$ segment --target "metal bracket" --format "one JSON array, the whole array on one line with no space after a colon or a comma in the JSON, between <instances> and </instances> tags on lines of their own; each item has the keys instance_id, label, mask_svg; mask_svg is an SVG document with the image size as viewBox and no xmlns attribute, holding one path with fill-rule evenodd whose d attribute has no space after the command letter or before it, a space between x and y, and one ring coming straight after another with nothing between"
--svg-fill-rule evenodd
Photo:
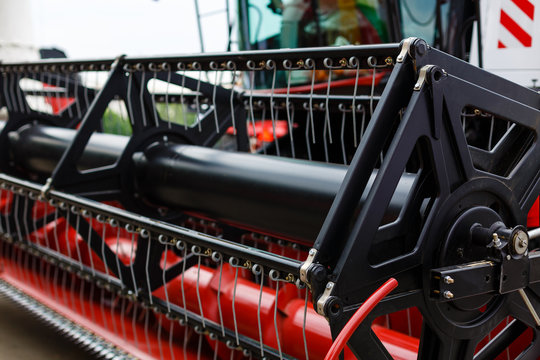
<instances>
[{"instance_id":1,"label":"metal bracket","mask_svg":"<svg viewBox=\"0 0 540 360\"><path fill-rule=\"evenodd\" d=\"M326 303L331 295L334 288L335 283L333 282L328 282L326 285L324 293L320 296L317 302L317 312L321 315L326 317L327 316L324 310L325 308Z\"/></svg>"},{"instance_id":2,"label":"metal bracket","mask_svg":"<svg viewBox=\"0 0 540 360\"><path fill-rule=\"evenodd\" d=\"M405 57L405 55L410 54L408 55L412 56L410 50L413 43L417 38L413 37L409 37L409 38L403 40L403 44L401 48L401 50L397 58L396 57L396 62L400 63L404 61Z\"/></svg>"},{"instance_id":3,"label":"metal bracket","mask_svg":"<svg viewBox=\"0 0 540 360\"><path fill-rule=\"evenodd\" d=\"M309 282L307 278L307 273L310 267L313 263L315 258L318 253L319 252L315 249L313 248L309 250L308 256L306 260L302 265L300 269L300 280L305 283L308 287L309 288L311 288L311 284Z\"/></svg>"},{"instance_id":4,"label":"metal bracket","mask_svg":"<svg viewBox=\"0 0 540 360\"><path fill-rule=\"evenodd\" d=\"M53 179L54 178L50 177L46 180L46 182L41 189L41 196L46 199L49 193L52 188Z\"/></svg>"},{"instance_id":5,"label":"metal bracket","mask_svg":"<svg viewBox=\"0 0 540 360\"><path fill-rule=\"evenodd\" d=\"M421 90L421 89L425 83L429 83L430 81L430 73L432 69L436 67L435 65L424 65L420 70L418 79L414 86L414 90L417 91Z\"/></svg>"}]
</instances>

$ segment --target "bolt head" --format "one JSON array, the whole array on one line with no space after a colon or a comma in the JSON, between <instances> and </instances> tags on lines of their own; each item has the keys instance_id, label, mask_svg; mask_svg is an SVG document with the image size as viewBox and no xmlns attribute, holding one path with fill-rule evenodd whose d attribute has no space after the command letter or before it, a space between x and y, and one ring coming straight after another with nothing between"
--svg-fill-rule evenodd
<instances>
[{"instance_id":1,"label":"bolt head","mask_svg":"<svg viewBox=\"0 0 540 360\"><path fill-rule=\"evenodd\" d=\"M454 295L451 291L446 290L448 291L444 291L443 296L447 299L451 299L455 296Z\"/></svg>"}]
</instances>

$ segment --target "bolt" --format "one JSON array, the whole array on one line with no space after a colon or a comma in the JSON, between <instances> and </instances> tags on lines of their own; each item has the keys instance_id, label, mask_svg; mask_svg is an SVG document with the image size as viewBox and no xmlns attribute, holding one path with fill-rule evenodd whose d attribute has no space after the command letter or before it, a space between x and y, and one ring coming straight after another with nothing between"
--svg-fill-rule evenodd
<instances>
[{"instance_id":1,"label":"bolt","mask_svg":"<svg viewBox=\"0 0 540 360\"><path fill-rule=\"evenodd\" d=\"M452 299L454 296L454 294L450 291L447 290L446 292L445 290L443 294L444 298L448 299Z\"/></svg>"},{"instance_id":2,"label":"bolt","mask_svg":"<svg viewBox=\"0 0 540 360\"><path fill-rule=\"evenodd\" d=\"M309 252L310 257L311 256L314 256L316 251L315 249L311 249Z\"/></svg>"},{"instance_id":3,"label":"bolt","mask_svg":"<svg viewBox=\"0 0 540 360\"><path fill-rule=\"evenodd\" d=\"M454 279L450 276L445 276L444 278L444 282L447 284L452 284L454 283Z\"/></svg>"},{"instance_id":4,"label":"bolt","mask_svg":"<svg viewBox=\"0 0 540 360\"><path fill-rule=\"evenodd\" d=\"M499 248L502 244L499 238L497 233L493 233L492 238L493 236L493 245L497 248Z\"/></svg>"},{"instance_id":5,"label":"bolt","mask_svg":"<svg viewBox=\"0 0 540 360\"><path fill-rule=\"evenodd\" d=\"M332 286L332 282L331 284L330 282L326 284L326 289L331 289L333 285Z\"/></svg>"},{"instance_id":6,"label":"bolt","mask_svg":"<svg viewBox=\"0 0 540 360\"><path fill-rule=\"evenodd\" d=\"M507 255L506 258L507 260L511 260L511 255Z\"/></svg>"}]
</instances>

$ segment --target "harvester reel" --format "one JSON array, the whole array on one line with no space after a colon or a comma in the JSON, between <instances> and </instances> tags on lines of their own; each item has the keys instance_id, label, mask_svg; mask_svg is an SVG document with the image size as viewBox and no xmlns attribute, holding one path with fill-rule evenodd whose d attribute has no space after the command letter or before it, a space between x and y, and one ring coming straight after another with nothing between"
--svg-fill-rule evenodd
<instances>
[{"instance_id":1,"label":"harvester reel","mask_svg":"<svg viewBox=\"0 0 540 360\"><path fill-rule=\"evenodd\" d=\"M347 342L353 354L362 359L388 359L399 356L422 359L491 359L506 351L516 351L519 359L534 359L539 355L540 263L536 241L527 234L527 214L538 195L540 104L539 94L489 74L429 47L423 40L408 39L399 44L253 52L153 58L128 58L90 62L58 62L0 65L0 99L10 116L0 135L0 200L0 258L5 266L0 289L18 299L32 295L64 316L93 319L83 325L134 356L159 358L230 357L322 359L332 338L337 336L359 306L387 279L394 276L400 285L377 305ZM108 110L122 102L127 106L122 124L132 130L127 136L104 134ZM353 85L334 96L332 84L336 73L353 74ZM309 92L291 86L291 73L311 74ZM87 71L107 72L107 83L88 87ZM401 311L406 311L409 329L402 332L391 320ZM271 89L254 90L254 75L271 80ZM47 84L40 90L24 88L23 79ZM321 71L328 83L324 93L314 82ZM250 81L247 89L237 89L241 70ZM421 314L421 327L410 323L416 308ZM215 85L202 80L202 71L216 77ZM287 78L286 88L276 89L276 79ZM384 91L376 95L375 78ZM325 316L331 330L321 329ZM362 88L362 75L372 87ZM526 343L515 350L515 342Z\"/></svg>"}]
</instances>

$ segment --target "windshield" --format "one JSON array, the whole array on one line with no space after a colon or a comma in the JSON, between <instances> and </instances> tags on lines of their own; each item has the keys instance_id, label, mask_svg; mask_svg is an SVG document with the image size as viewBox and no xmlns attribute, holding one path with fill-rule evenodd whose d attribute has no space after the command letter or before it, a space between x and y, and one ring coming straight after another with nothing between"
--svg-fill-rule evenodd
<instances>
[{"instance_id":1,"label":"windshield","mask_svg":"<svg viewBox=\"0 0 540 360\"><path fill-rule=\"evenodd\" d=\"M240 0L239 7L243 28L240 35L244 49L288 48L356 44L371 44L388 42L385 4L377 0L271 0Z\"/></svg>"}]
</instances>

